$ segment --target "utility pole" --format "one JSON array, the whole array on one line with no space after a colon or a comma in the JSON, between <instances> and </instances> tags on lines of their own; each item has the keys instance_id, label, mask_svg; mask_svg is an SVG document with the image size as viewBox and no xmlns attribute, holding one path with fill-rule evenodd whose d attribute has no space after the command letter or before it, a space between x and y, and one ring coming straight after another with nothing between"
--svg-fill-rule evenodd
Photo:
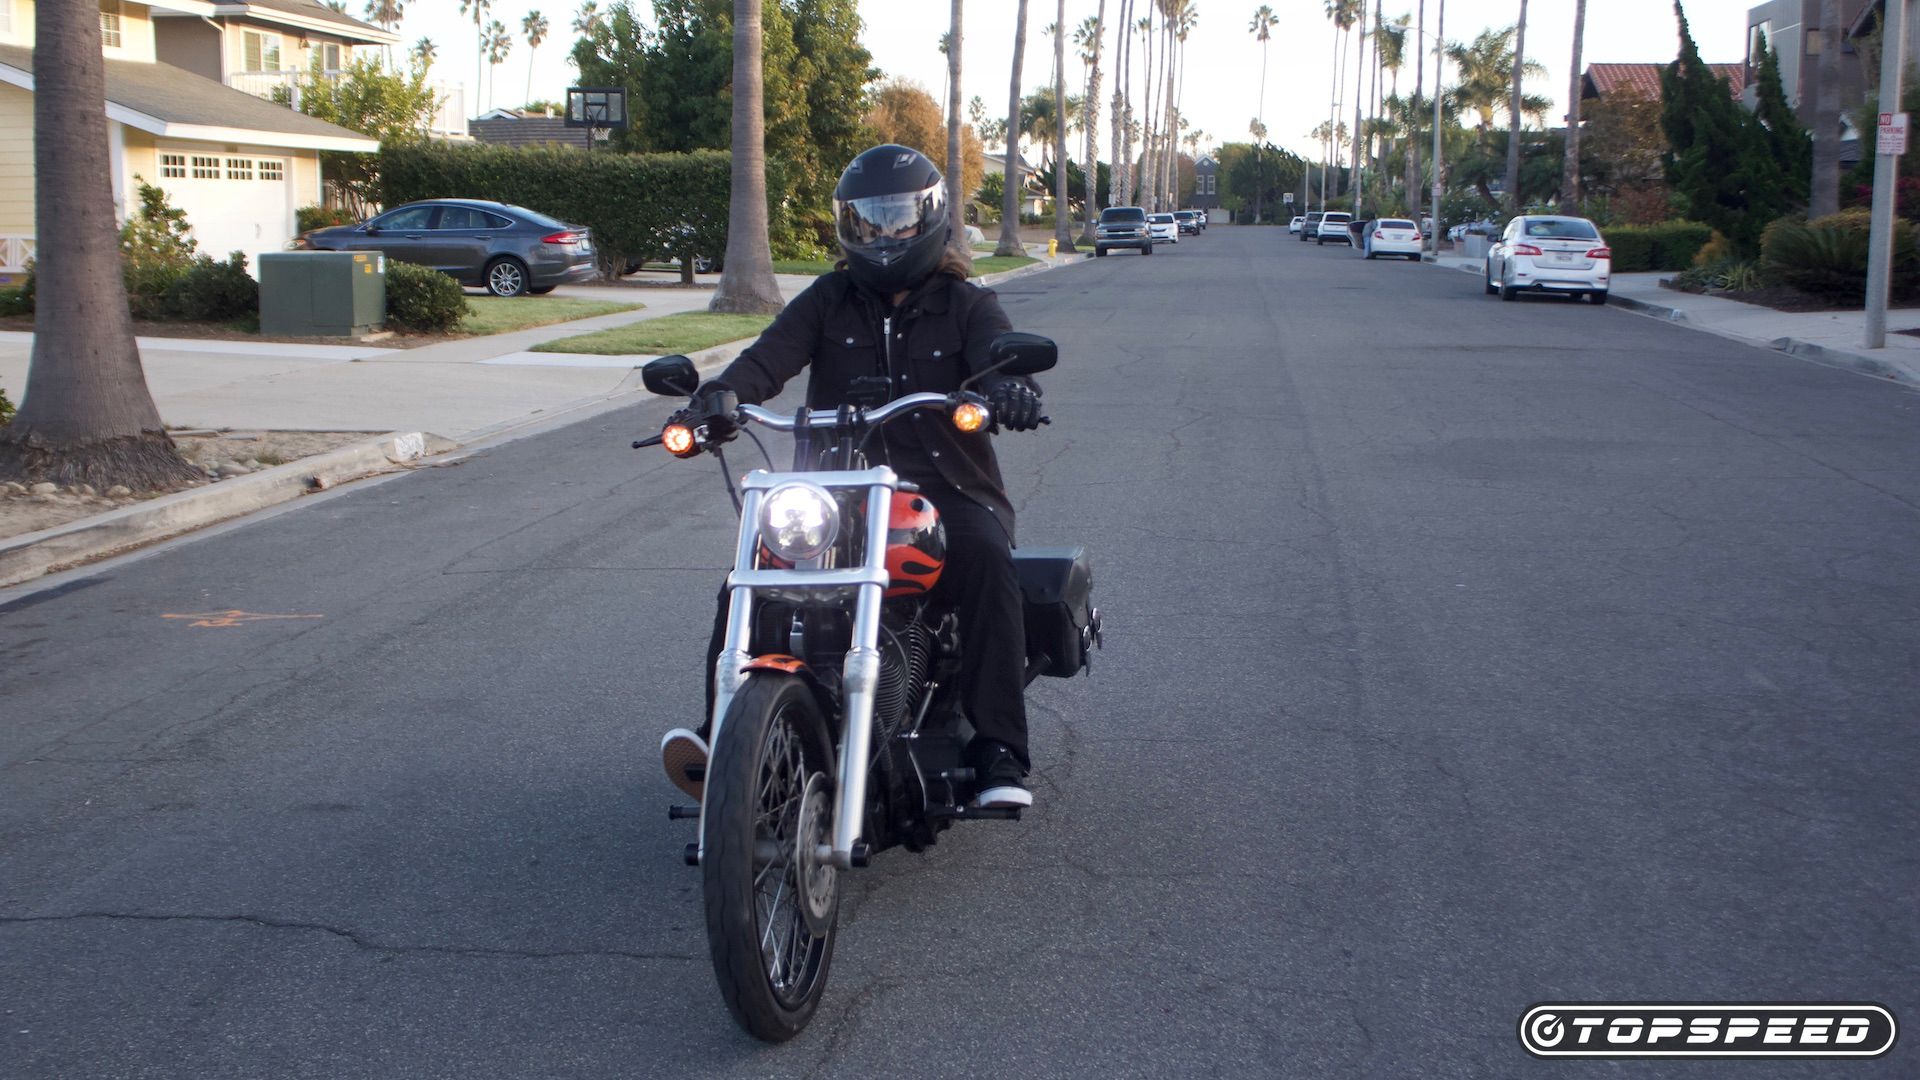
<instances>
[{"instance_id":1,"label":"utility pole","mask_svg":"<svg viewBox=\"0 0 1920 1080\"><path fill-rule=\"evenodd\" d=\"M1885 152L1882 146L1875 162L1866 304L1867 321L1866 348L1883 349L1886 343L1886 314L1889 297L1895 201L1899 155ZM1880 109L1883 121L1900 112L1902 96L1902 78L1905 62L1907 0L1886 0L1882 36L1882 66L1880 82Z\"/></svg>"},{"instance_id":2,"label":"utility pole","mask_svg":"<svg viewBox=\"0 0 1920 1080\"><path fill-rule=\"evenodd\" d=\"M1439 0L1437 12L1435 42L1435 73L1431 204L1433 253L1437 259L1439 252L1439 235L1444 226L1442 210L1443 182L1442 105L1444 82L1444 16L1445 0Z\"/></svg>"}]
</instances>

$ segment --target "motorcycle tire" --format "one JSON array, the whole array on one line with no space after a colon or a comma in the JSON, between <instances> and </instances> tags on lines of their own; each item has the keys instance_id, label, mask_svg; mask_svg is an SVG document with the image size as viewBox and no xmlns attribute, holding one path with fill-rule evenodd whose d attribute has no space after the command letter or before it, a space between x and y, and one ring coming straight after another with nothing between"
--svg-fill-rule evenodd
<instances>
[{"instance_id":1,"label":"motorcycle tire","mask_svg":"<svg viewBox=\"0 0 1920 1080\"><path fill-rule=\"evenodd\" d=\"M755 1037L778 1044L805 1029L824 993L832 956L839 899L838 872L813 860L811 846L831 841L834 763L826 724L810 688L794 676L754 673L735 696L725 715L706 779L702 873L710 955L723 1000L738 1023ZM803 826L814 835L809 839L797 835Z\"/></svg>"}]
</instances>

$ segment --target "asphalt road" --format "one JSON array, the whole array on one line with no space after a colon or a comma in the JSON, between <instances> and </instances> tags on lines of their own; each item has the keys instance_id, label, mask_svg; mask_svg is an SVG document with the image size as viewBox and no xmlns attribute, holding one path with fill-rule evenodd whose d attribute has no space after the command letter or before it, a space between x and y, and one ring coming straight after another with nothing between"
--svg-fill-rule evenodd
<instances>
[{"instance_id":1,"label":"asphalt road","mask_svg":"<svg viewBox=\"0 0 1920 1080\"><path fill-rule=\"evenodd\" d=\"M810 1032L779 1048L740 1035L713 990L697 894L654 745L698 708L700 657L732 517L713 467L625 449L667 411L653 401L299 507L0 607L0 1073L8 1077L1255 1076L1347 1077L1910 1076L1920 1071L1914 1035L1880 1061L1704 1066L1534 1061L1514 1038L1520 1012L1535 1000L1878 1000L1920 1021L1920 676L1920 395L1607 308L1484 298L1477 277L1295 244L1277 230L1218 229L1146 259L1126 253L1010 283L1001 292L1018 326L1057 337L1065 359L1045 383L1053 427L1001 439L1024 542L1088 544L1109 632L1091 679L1043 682L1033 693L1038 808L1023 823L962 825L925 857L892 851L852 879L829 996ZM209 627L176 617L228 610L283 617Z\"/></svg>"}]
</instances>

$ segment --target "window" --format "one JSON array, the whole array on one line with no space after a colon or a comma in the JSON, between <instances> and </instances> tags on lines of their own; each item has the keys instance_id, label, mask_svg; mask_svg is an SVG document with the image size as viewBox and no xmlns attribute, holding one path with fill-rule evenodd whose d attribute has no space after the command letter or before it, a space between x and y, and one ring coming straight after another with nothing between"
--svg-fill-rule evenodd
<instances>
[{"instance_id":1,"label":"window","mask_svg":"<svg viewBox=\"0 0 1920 1080\"><path fill-rule=\"evenodd\" d=\"M230 180L251 180L253 176L253 160L245 158L226 158L226 178Z\"/></svg>"},{"instance_id":2,"label":"window","mask_svg":"<svg viewBox=\"0 0 1920 1080\"><path fill-rule=\"evenodd\" d=\"M243 32L243 70L251 72L280 70L282 41L279 35L248 30Z\"/></svg>"},{"instance_id":3,"label":"window","mask_svg":"<svg viewBox=\"0 0 1920 1080\"><path fill-rule=\"evenodd\" d=\"M428 228L434 215L440 208L434 205L425 205L400 208L373 222L375 226L383 230L398 231L422 230Z\"/></svg>"},{"instance_id":4,"label":"window","mask_svg":"<svg viewBox=\"0 0 1920 1080\"><path fill-rule=\"evenodd\" d=\"M337 43L326 43L318 46L323 70L332 71L341 70L342 66L343 53L342 46Z\"/></svg>"},{"instance_id":5,"label":"window","mask_svg":"<svg viewBox=\"0 0 1920 1080\"><path fill-rule=\"evenodd\" d=\"M123 46L122 26L122 17L120 0L100 0L101 26L104 47L117 49Z\"/></svg>"},{"instance_id":6,"label":"window","mask_svg":"<svg viewBox=\"0 0 1920 1080\"><path fill-rule=\"evenodd\" d=\"M1592 224L1582 219L1526 219L1525 234L1531 238L1574 239L1589 240L1598 238L1598 234Z\"/></svg>"},{"instance_id":7,"label":"window","mask_svg":"<svg viewBox=\"0 0 1920 1080\"><path fill-rule=\"evenodd\" d=\"M0 0L0 34L11 34L13 27L12 0Z\"/></svg>"},{"instance_id":8,"label":"window","mask_svg":"<svg viewBox=\"0 0 1920 1080\"><path fill-rule=\"evenodd\" d=\"M187 176L187 157L182 154L162 153L160 157L160 171L162 178L183 178Z\"/></svg>"},{"instance_id":9,"label":"window","mask_svg":"<svg viewBox=\"0 0 1920 1080\"><path fill-rule=\"evenodd\" d=\"M284 177L284 163L278 160L262 159L257 162L258 178L264 181L282 181Z\"/></svg>"},{"instance_id":10,"label":"window","mask_svg":"<svg viewBox=\"0 0 1920 1080\"><path fill-rule=\"evenodd\" d=\"M196 179L220 179L222 160L216 156L195 156L191 158L192 170L192 177Z\"/></svg>"},{"instance_id":11,"label":"window","mask_svg":"<svg viewBox=\"0 0 1920 1080\"><path fill-rule=\"evenodd\" d=\"M478 230L486 227L484 215L470 208L450 206L444 208L436 225L436 230Z\"/></svg>"}]
</instances>

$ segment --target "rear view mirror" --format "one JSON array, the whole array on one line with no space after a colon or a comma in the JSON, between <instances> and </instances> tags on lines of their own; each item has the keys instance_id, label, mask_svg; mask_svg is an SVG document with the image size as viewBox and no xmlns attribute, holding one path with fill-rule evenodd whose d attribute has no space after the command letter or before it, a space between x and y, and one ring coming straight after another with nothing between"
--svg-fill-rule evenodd
<instances>
[{"instance_id":1,"label":"rear view mirror","mask_svg":"<svg viewBox=\"0 0 1920 1080\"><path fill-rule=\"evenodd\" d=\"M1050 370L1057 364L1058 348L1052 340L1036 334L1021 332L1009 332L996 337L989 347L989 357L993 370L1010 375L1027 376Z\"/></svg>"},{"instance_id":2,"label":"rear view mirror","mask_svg":"<svg viewBox=\"0 0 1920 1080\"><path fill-rule=\"evenodd\" d=\"M643 386L653 394L664 396L690 397L699 386L699 376L693 361L683 355L673 355L655 359L642 367Z\"/></svg>"}]
</instances>

